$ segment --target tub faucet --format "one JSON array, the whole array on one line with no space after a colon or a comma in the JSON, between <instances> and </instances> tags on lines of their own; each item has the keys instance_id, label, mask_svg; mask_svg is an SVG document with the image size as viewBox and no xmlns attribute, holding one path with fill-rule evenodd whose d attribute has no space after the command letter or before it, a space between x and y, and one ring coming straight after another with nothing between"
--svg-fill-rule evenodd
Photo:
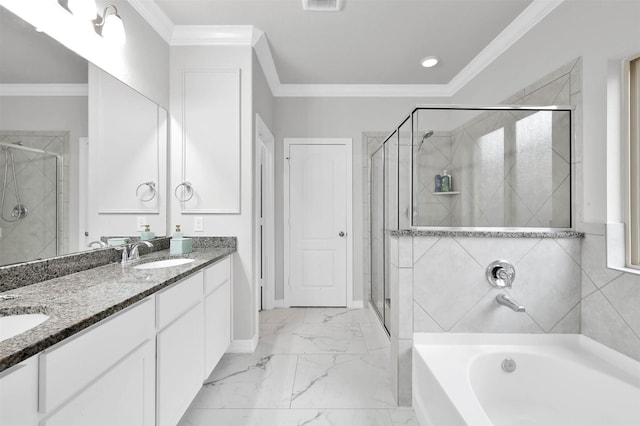
<instances>
[{"instance_id":1,"label":"tub faucet","mask_svg":"<svg viewBox=\"0 0 640 426\"><path fill-rule=\"evenodd\" d=\"M526 310L524 306L522 306L512 299L509 295L503 294L498 294L496 297L496 302L501 305L505 306L511 309L515 312L525 312Z\"/></svg>"},{"instance_id":2,"label":"tub faucet","mask_svg":"<svg viewBox=\"0 0 640 426\"><path fill-rule=\"evenodd\" d=\"M114 247L117 250L122 251L122 263L124 264L136 261L140 259L139 252L139 246L142 244L148 247L153 247L152 243L148 241L140 241L135 243Z\"/></svg>"}]
</instances>

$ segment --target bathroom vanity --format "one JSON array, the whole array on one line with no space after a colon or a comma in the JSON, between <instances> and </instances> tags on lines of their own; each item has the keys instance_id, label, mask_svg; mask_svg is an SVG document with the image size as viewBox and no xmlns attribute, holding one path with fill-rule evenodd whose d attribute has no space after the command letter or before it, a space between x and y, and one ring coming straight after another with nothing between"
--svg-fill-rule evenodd
<instances>
[{"instance_id":1,"label":"bathroom vanity","mask_svg":"<svg viewBox=\"0 0 640 426\"><path fill-rule=\"evenodd\" d=\"M169 267L140 269L135 266L169 258L167 250L150 254L133 264L114 263L11 290L0 294L18 297L0 302L1 315L37 312L49 315L47 320L29 330L0 342L0 426L29 425L55 426L92 425L175 425L179 420L231 342L232 262L234 248L203 248L181 257L194 260L189 263Z\"/></svg>"}]
</instances>

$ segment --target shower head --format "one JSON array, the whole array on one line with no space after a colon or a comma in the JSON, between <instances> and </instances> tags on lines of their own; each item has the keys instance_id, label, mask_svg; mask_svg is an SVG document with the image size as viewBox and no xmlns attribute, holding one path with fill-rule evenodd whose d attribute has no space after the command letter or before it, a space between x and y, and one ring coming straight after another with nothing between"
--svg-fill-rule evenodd
<instances>
[{"instance_id":1,"label":"shower head","mask_svg":"<svg viewBox=\"0 0 640 426\"><path fill-rule=\"evenodd\" d=\"M424 140L433 136L434 132L433 130L430 130L424 133L421 143L425 141Z\"/></svg>"},{"instance_id":2,"label":"shower head","mask_svg":"<svg viewBox=\"0 0 640 426\"><path fill-rule=\"evenodd\" d=\"M425 132L418 146L418 151L420 150L425 140L426 139L431 138L429 137L433 136L434 132L433 130L429 130Z\"/></svg>"}]
</instances>

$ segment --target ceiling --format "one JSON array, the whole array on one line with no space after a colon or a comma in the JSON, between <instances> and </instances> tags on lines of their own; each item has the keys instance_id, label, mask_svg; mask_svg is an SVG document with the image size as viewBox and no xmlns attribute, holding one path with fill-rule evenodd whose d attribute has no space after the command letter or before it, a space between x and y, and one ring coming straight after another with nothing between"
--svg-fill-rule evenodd
<instances>
[{"instance_id":1,"label":"ceiling","mask_svg":"<svg viewBox=\"0 0 640 426\"><path fill-rule=\"evenodd\" d=\"M447 85L519 15L533 0L346 0L341 12L311 12L302 10L302 0L138 0L138 2L155 2L154 8L164 13L174 25L253 25L265 33L280 83L286 85ZM441 61L436 67L429 69L421 68L419 60L428 55L437 55Z\"/></svg>"}]
</instances>

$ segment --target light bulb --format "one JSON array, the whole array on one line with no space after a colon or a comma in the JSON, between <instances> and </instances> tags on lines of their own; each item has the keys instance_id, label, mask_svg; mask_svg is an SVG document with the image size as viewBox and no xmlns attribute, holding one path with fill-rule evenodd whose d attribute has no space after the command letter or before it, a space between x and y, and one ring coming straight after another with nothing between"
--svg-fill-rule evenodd
<instances>
[{"instance_id":1,"label":"light bulb","mask_svg":"<svg viewBox=\"0 0 640 426\"><path fill-rule=\"evenodd\" d=\"M120 17L116 14L110 14L105 17L104 24L102 30L102 36L111 43L118 45L124 45L126 41L126 35L123 23Z\"/></svg>"},{"instance_id":2,"label":"light bulb","mask_svg":"<svg viewBox=\"0 0 640 426\"><path fill-rule=\"evenodd\" d=\"M97 9L96 5L95 0L68 0L67 6L74 16L78 18L87 20L91 21L95 19L97 15Z\"/></svg>"},{"instance_id":3,"label":"light bulb","mask_svg":"<svg viewBox=\"0 0 640 426\"><path fill-rule=\"evenodd\" d=\"M428 56L421 60L421 62L420 62L423 67L428 68L432 67L438 64L439 60L437 57L433 56Z\"/></svg>"}]
</instances>

